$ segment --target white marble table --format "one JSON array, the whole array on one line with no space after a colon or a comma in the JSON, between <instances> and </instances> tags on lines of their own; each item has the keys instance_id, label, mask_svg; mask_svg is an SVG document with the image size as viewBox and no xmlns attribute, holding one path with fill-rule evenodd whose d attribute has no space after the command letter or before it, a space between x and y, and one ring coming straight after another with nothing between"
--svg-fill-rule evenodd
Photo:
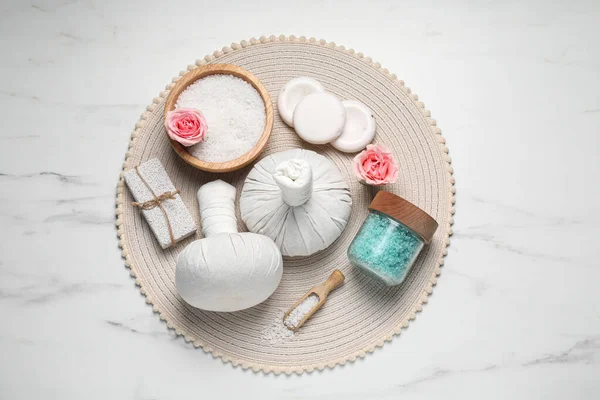
<instances>
[{"instance_id":1,"label":"white marble table","mask_svg":"<svg viewBox=\"0 0 600 400\"><path fill-rule=\"evenodd\" d=\"M0 219L2 230L0 254L0 399L219 399L396 399L400 398L525 399L600 399L600 246L597 234L600 221L600 45L600 3L594 1L397 2L393 1L306 1L295 4L278 1L101 1L3 0L0 4ZM170 79L195 59L234 41L278 33L323 37L365 53L399 75L431 109L449 143L457 182L457 213L453 239L439 283L424 311L403 335L365 359L341 368L300 376L266 376L234 368L177 339L147 306L122 263L114 229L114 190L131 131L140 114Z\"/></svg>"}]
</instances>

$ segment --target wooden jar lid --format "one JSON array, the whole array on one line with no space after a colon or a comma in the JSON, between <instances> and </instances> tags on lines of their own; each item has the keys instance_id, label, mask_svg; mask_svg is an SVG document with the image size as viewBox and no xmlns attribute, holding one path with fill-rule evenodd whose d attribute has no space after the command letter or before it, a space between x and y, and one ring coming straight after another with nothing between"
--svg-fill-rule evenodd
<instances>
[{"instance_id":1,"label":"wooden jar lid","mask_svg":"<svg viewBox=\"0 0 600 400\"><path fill-rule=\"evenodd\" d=\"M397 220L412 230L423 239L426 244L429 244L439 224L427 213L408 201L394 194L384 191L379 191L370 204L369 209L381 212Z\"/></svg>"}]
</instances>

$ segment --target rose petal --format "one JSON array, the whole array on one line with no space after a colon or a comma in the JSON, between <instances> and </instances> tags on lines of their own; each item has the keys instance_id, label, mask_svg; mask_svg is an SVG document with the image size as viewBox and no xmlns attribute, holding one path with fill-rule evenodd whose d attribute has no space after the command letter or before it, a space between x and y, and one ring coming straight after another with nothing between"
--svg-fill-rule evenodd
<instances>
[{"instance_id":1,"label":"rose petal","mask_svg":"<svg viewBox=\"0 0 600 400\"><path fill-rule=\"evenodd\" d=\"M171 139L177 141L185 146L190 146L205 140L207 131L207 124L204 116L199 110L193 109L181 108L168 112L164 123L168 135Z\"/></svg>"}]
</instances>

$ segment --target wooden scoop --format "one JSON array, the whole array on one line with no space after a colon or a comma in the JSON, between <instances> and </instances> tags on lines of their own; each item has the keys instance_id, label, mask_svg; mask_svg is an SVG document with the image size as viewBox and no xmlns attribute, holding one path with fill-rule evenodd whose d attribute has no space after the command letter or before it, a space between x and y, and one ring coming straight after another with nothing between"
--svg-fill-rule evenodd
<instances>
[{"instance_id":1,"label":"wooden scoop","mask_svg":"<svg viewBox=\"0 0 600 400\"><path fill-rule=\"evenodd\" d=\"M301 327L325 302L329 293L341 285L345 278L341 271L337 269L335 269L326 281L319 285L312 288L285 313L283 317L284 324L289 330L295 331ZM318 296L318 303L312 307L296 325L291 326L284 323L292 311L296 309L305 300L312 294Z\"/></svg>"}]
</instances>

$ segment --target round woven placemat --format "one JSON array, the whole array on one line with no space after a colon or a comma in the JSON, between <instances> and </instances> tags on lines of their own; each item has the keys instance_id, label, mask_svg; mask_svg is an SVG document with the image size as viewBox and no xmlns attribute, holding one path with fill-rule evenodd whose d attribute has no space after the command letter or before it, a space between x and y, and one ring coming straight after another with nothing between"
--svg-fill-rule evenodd
<instances>
[{"instance_id":1,"label":"round woven placemat","mask_svg":"<svg viewBox=\"0 0 600 400\"><path fill-rule=\"evenodd\" d=\"M451 232L454 197L454 182L447 147L439 129L424 106L408 88L392 74L361 54L334 44L301 37L272 36L233 44L189 66L188 71L206 63L231 63L247 69L261 80L276 102L278 92L285 82L297 76L311 76L322 82L326 89L342 99L357 99L371 108L377 121L377 133L374 142L385 144L392 149L400 164L399 182L384 188L405 198L422 208L438 221L439 228L431 244L423 251L404 283L396 287L386 287L351 266L346 256L346 250L366 216L374 191L358 183L351 173L352 156L335 150L329 146L313 146L304 142L276 115L272 136L261 158L274 152L300 147L316 151L332 160L343 173L351 188L353 207L349 222L341 237L327 249L309 257L284 260L284 273L280 286L267 301L250 309L232 313L205 312L187 305L177 294L174 274L177 255L190 241L200 238L200 233L166 250L161 249L145 221L130 204L133 199L124 184L122 174L118 185L116 206L118 237L125 261L147 301L166 323L187 341L236 366L277 373L298 373L331 367L363 357L401 332L422 308L437 281ZM143 113L132 135L123 170L129 169L154 156L160 160L199 226L199 217L196 193L201 184L220 178L235 185L239 193L251 166L232 173L215 175L198 170L184 163L171 148L163 127L163 112L166 95L173 84L169 84ZM287 308L309 288L325 280L334 268L342 270L346 277L344 285L331 294L325 305L293 338L274 344L263 340L261 333L283 309ZM240 230L246 229L240 221Z\"/></svg>"}]
</instances>

